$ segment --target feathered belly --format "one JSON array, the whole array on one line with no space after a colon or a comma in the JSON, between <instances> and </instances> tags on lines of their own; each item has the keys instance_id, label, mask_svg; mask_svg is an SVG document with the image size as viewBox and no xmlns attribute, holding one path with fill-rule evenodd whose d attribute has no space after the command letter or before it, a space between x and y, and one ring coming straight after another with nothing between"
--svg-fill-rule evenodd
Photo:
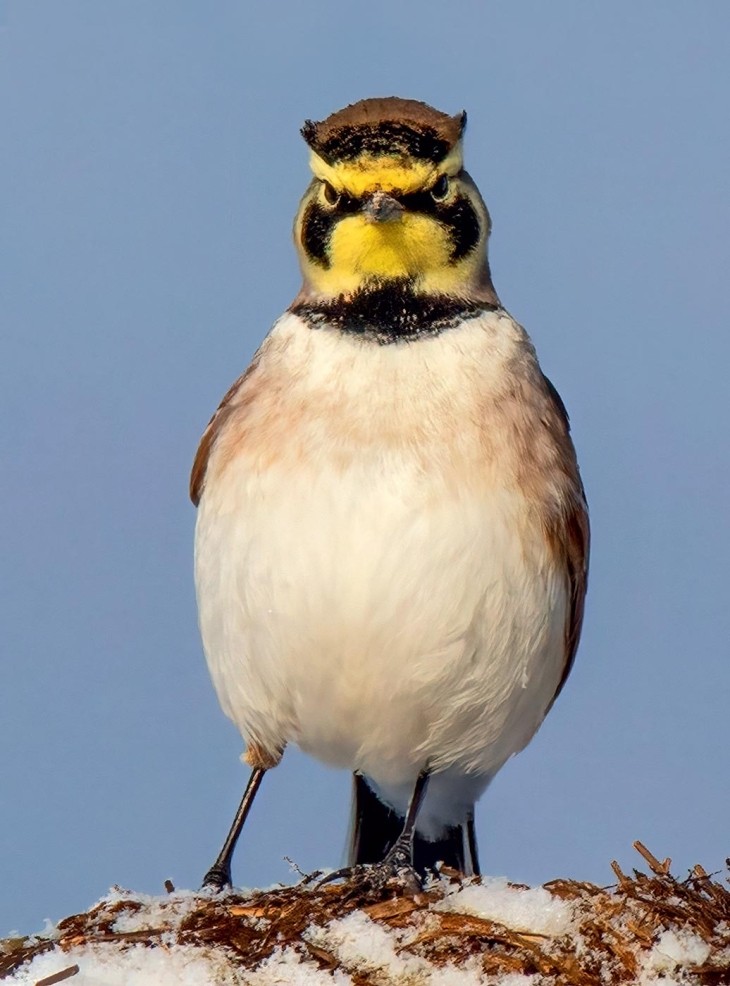
<instances>
[{"instance_id":1,"label":"feathered belly","mask_svg":"<svg viewBox=\"0 0 730 986\"><path fill-rule=\"evenodd\" d=\"M273 752L291 741L325 762L360 770L383 786L408 785L423 767L489 776L529 741L542 720L560 679L564 656L566 587L519 493L503 489L445 493L415 471L335 470L251 473L243 462L233 464L201 502L196 533L196 576L201 630L209 667L222 707L247 740Z\"/></svg>"}]
</instances>

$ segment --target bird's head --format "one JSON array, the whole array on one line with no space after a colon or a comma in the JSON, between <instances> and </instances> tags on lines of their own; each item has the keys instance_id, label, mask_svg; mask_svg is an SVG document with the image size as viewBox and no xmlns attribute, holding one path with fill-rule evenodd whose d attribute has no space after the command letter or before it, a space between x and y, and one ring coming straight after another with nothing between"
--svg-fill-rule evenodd
<instances>
[{"instance_id":1,"label":"bird's head","mask_svg":"<svg viewBox=\"0 0 730 986\"><path fill-rule=\"evenodd\" d=\"M446 115L421 102L392 97L362 100L318 122L307 121L301 131L311 150L310 162L314 177L303 198L295 222L295 237L304 277L303 297L322 300L405 281L415 293L447 295L490 301L497 298L491 285L486 249L490 228L490 216L475 184L463 169L462 140L467 114Z\"/></svg>"}]
</instances>

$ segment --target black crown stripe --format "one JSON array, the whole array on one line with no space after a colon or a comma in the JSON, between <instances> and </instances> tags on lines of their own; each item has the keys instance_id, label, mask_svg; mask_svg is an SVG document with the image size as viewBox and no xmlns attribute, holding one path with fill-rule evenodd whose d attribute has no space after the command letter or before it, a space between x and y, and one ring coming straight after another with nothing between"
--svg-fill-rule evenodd
<instances>
[{"instance_id":1,"label":"black crown stripe","mask_svg":"<svg viewBox=\"0 0 730 986\"><path fill-rule=\"evenodd\" d=\"M426 127L416 129L408 124L392 121L382 121L374 124L345 125L334 131L327 139L316 145L315 149L324 159L330 162L353 160L365 153L376 155L388 155L399 154L437 163L445 158L452 146L450 142L439 136L434 128Z\"/></svg>"}]
</instances>

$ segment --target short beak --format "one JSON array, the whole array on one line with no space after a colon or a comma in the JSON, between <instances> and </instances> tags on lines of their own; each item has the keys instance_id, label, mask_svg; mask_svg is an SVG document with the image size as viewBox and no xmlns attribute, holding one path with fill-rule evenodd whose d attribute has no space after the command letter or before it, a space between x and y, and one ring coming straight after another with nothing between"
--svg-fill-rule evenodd
<instances>
[{"instance_id":1,"label":"short beak","mask_svg":"<svg viewBox=\"0 0 730 986\"><path fill-rule=\"evenodd\" d=\"M382 191L377 191L370 196L366 201L363 210L366 219L370 222L376 223L392 221L398 219L404 210L404 206L395 198Z\"/></svg>"}]
</instances>

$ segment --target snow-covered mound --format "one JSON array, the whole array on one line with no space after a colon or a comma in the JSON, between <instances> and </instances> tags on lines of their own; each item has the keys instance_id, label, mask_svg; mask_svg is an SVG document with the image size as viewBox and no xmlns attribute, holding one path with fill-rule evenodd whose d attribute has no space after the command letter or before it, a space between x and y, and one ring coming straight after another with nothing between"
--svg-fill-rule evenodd
<instances>
[{"instance_id":1,"label":"snow-covered mound","mask_svg":"<svg viewBox=\"0 0 730 986\"><path fill-rule=\"evenodd\" d=\"M626 876L614 865L619 884L609 889L562 879L534 889L495 879L465 880L445 875L416 897L394 893L372 901L354 882L319 886L311 882L276 890L226 893L174 892L159 898L115 890L86 913L70 917L39 935L0 942L0 979L19 986L47 986L66 981L72 986L277 986L290 983L296 986L483 986L565 986L707 984L730 985L730 892L698 867L682 882L641 846L653 872Z\"/></svg>"}]
</instances>

